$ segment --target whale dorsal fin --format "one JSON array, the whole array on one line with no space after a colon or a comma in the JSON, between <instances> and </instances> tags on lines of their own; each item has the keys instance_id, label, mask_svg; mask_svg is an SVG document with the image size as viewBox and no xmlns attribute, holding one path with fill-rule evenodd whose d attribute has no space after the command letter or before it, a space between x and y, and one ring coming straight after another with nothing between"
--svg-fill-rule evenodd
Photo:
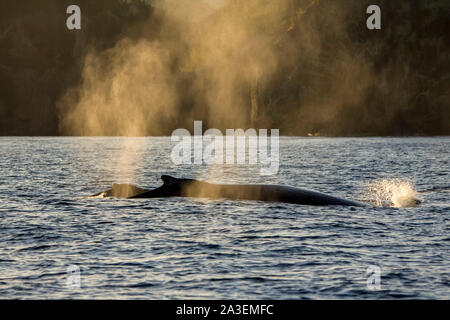
<instances>
[{"instance_id":1,"label":"whale dorsal fin","mask_svg":"<svg viewBox=\"0 0 450 320\"><path fill-rule=\"evenodd\" d=\"M164 185L171 185L176 183L180 180L176 178L168 175L162 175L161 177L162 181L163 179Z\"/></svg>"}]
</instances>

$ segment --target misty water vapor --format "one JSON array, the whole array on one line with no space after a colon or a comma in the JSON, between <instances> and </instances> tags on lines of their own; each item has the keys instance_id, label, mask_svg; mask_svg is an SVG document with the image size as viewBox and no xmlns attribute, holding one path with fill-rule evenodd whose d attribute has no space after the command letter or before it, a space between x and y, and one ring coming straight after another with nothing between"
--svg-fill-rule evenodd
<instances>
[{"instance_id":1,"label":"misty water vapor","mask_svg":"<svg viewBox=\"0 0 450 320\"><path fill-rule=\"evenodd\" d=\"M289 30L289 21L283 21L292 8L291 1L266 2L251 0L243 3L234 1L221 5L208 6L207 2L189 2L159 1L156 14L162 23L158 39L145 39L148 22L142 26L142 37L137 39L123 38L112 48L102 52L91 51L85 59L82 84L78 87L70 89L60 101L60 129L64 134L79 135L122 135L129 136L163 134L182 113L190 117L203 116L210 126L244 127L255 122L259 115L259 92L262 86L269 81L276 70L280 59L276 46L278 37ZM293 19L302 12L293 12ZM189 100L192 105L186 105L185 100ZM186 77L189 83L186 89Z\"/></svg>"}]
</instances>

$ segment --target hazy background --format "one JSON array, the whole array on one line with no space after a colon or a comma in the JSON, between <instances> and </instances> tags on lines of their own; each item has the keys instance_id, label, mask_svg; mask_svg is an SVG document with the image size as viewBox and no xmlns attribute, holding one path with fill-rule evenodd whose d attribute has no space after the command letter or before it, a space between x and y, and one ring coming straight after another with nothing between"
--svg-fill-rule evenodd
<instances>
[{"instance_id":1,"label":"hazy background","mask_svg":"<svg viewBox=\"0 0 450 320\"><path fill-rule=\"evenodd\" d=\"M449 31L450 1L328 0L246 0L161 0L157 1L83 0L72 1L56 0L5 0L0 2L0 135L168 135L176 128L193 128L193 120L204 120L203 127L230 128L246 127L279 128L282 135L444 135L450 134L450 50ZM371 31L366 28L366 7L371 4L380 5L382 12L382 30ZM82 29L69 31L66 27L66 7L71 4L79 4L82 12Z\"/></svg>"}]
</instances>

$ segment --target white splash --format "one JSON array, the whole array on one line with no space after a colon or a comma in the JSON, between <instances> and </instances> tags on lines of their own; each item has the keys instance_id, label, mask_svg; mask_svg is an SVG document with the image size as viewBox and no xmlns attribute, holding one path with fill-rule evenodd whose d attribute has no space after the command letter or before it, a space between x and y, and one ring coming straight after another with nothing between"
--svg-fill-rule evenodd
<instances>
[{"instance_id":1,"label":"white splash","mask_svg":"<svg viewBox=\"0 0 450 320\"><path fill-rule=\"evenodd\" d=\"M369 200L379 206L390 206L399 208L414 207L418 206L423 201L418 197L418 193L415 191L413 182L408 179L393 178L395 179L382 179L369 183L367 187Z\"/></svg>"}]
</instances>

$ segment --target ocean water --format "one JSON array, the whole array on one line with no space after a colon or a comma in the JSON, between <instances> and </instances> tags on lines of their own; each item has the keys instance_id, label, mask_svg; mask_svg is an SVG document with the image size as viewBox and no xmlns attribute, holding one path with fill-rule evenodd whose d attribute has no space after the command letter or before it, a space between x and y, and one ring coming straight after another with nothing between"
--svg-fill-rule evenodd
<instances>
[{"instance_id":1,"label":"ocean water","mask_svg":"<svg viewBox=\"0 0 450 320\"><path fill-rule=\"evenodd\" d=\"M450 299L450 138L320 138L280 137L280 172L271 176L260 176L259 166L241 165L208 166L204 165L174 165L170 158L172 146L168 137L140 138L102 138L2 137L0 144L0 299L349 299L430 299ZM381 204L362 208L340 207L317 207L263 202L172 198L135 200L86 197L110 187L113 182L129 182L148 188L159 186L162 174L226 183L274 183L311 189L346 198ZM424 201L417 207L390 207L389 202L401 193Z\"/></svg>"}]
</instances>

